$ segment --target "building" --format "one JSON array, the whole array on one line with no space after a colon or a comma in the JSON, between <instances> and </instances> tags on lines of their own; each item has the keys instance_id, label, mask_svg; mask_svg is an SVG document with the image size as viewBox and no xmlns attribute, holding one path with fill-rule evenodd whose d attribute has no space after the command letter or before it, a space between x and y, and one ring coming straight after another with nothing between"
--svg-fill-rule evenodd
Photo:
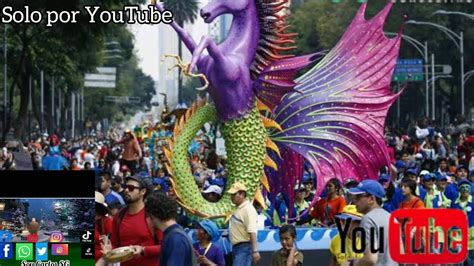
<instances>
[{"instance_id":1,"label":"building","mask_svg":"<svg viewBox=\"0 0 474 266\"><path fill-rule=\"evenodd\" d=\"M194 24L186 24L184 27L190 34L197 43L201 40L202 36L207 35L212 37L216 42L220 43L226 36L231 24L232 18L230 15L225 15L220 17L210 24L205 24L203 20L199 15ZM160 66L159 70L158 93L167 93L168 107L173 108L178 105L178 68L168 73L168 68L177 62L172 59L166 59ZM170 26L159 23L158 28L159 34L158 48L160 56L159 60L161 60L165 54L178 54L178 36ZM185 63L191 61L191 55L183 43L183 59ZM212 0L202 0L200 8L208 4Z\"/></svg>"}]
</instances>

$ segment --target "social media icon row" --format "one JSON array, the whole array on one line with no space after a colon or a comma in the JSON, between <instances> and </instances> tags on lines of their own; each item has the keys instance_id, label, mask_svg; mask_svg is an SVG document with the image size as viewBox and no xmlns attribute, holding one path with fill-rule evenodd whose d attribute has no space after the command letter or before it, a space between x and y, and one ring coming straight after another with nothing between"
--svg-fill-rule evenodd
<instances>
[{"instance_id":1,"label":"social media icon row","mask_svg":"<svg viewBox=\"0 0 474 266\"><path fill-rule=\"evenodd\" d=\"M15 248L15 260L33 260L34 257L40 261L48 260L48 243L42 243L40 242L35 244L35 250L33 247L33 243L15 243L17 244L9 243L0 243L0 260L13 259L13 251ZM51 255L56 256L67 256L69 252L68 244L51 244Z\"/></svg>"}]
</instances>

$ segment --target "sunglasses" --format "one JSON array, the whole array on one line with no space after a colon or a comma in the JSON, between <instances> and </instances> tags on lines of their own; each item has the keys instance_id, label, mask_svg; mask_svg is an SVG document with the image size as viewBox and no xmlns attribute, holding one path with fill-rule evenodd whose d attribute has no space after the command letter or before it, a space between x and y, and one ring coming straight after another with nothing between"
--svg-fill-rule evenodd
<instances>
[{"instance_id":1,"label":"sunglasses","mask_svg":"<svg viewBox=\"0 0 474 266\"><path fill-rule=\"evenodd\" d=\"M140 187L132 185L127 185L126 184L125 189L131 192L135 190L136 189L140 189Z\"/></svg>"}]
</instances>

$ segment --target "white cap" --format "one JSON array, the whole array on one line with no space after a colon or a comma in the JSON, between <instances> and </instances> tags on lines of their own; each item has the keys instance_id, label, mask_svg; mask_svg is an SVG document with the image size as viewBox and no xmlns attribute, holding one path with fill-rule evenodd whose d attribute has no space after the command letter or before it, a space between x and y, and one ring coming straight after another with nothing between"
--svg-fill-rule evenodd
<instances>
[{"instance_id":1,"label":"white cap","mask_svg":"<svg viewBox=\"0 0 474 266\"><path fill-rule=\"evenodd\" d=\"M429 176L430 172L426 170L422 170L419 174L419 176L423 176L427 174L428 174Z\"/></svg>"},{"instance_id":2,"label":"white cap","mask_svg":"<svg viewBox=\"0 0 474 266\"><path fill-rule=\"evenodd\" d=\"M222 188L216 185L212 185L210 186L201 193L207 194L212 193L212 192L218 194L218 195L222 195Z\"/></svg>"},{"instance_id":3,"label":"white cap","mask_svg":"<svg viewBox=\"0 0 474 266\"><path fill-rule=\"evenodd\" d=\"M421 153L417 153L415 156L416 159L423 159L423 155Z\"/></svg>"}]
</instances>

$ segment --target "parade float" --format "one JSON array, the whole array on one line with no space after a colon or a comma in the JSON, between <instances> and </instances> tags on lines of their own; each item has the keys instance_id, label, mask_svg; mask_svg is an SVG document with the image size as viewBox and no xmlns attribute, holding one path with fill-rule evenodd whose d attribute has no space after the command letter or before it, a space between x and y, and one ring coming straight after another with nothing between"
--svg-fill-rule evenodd
<instances>
[{"instance_id":1,"label":"parade float","mask_svg":"<svg viewBox=\"0 0 474 266\"><path fill-rule=\"evenodd\" d=\"M186 32L175 23L171 24L192 55L191 62L185 65L178 56L172 56L178 61L176 65L185 75L200 78L211 99L198 101L175 123L173 135L164 151L169 162L167 166L179 203L193 215L204 218L229 218L234 208L229 195L225 195L216 203L207 202L202 196L194 180L188 160L187 150L195 134L206 123L220 123L225 141L228 163L227 187L238 181L248 188L247 196L265 206L264 193L271 199L280 193L288 194L291 204L293 196L293 188L303 174L303 164L305 160L310 163L317 177L317 194L321 192L327 180L334 177L342 181L352 177L358 180L377 178L380 169L390 165L389 157L383 136L383 129L388 109L400 94L392 94L389 87L399 51L400 35L390 39L383 34L384 23L393 4L389 3L373 18L366 20L364 16L367 4L362 4L351 24L335 47L325 55L318 53L301 56L288 55L295 34L286 32L289 0L274 1L258 0L212 1L200 11L205 23L210 23L223 14L233 14L233 22L227 38L219 45L206 35L197 44ZM302 76L296 79L299 71L312 64L316 64ZM167 8L157 4L159 11ZM226 219L219 219L221 224Z\"/></svg>"}]
</instances>

